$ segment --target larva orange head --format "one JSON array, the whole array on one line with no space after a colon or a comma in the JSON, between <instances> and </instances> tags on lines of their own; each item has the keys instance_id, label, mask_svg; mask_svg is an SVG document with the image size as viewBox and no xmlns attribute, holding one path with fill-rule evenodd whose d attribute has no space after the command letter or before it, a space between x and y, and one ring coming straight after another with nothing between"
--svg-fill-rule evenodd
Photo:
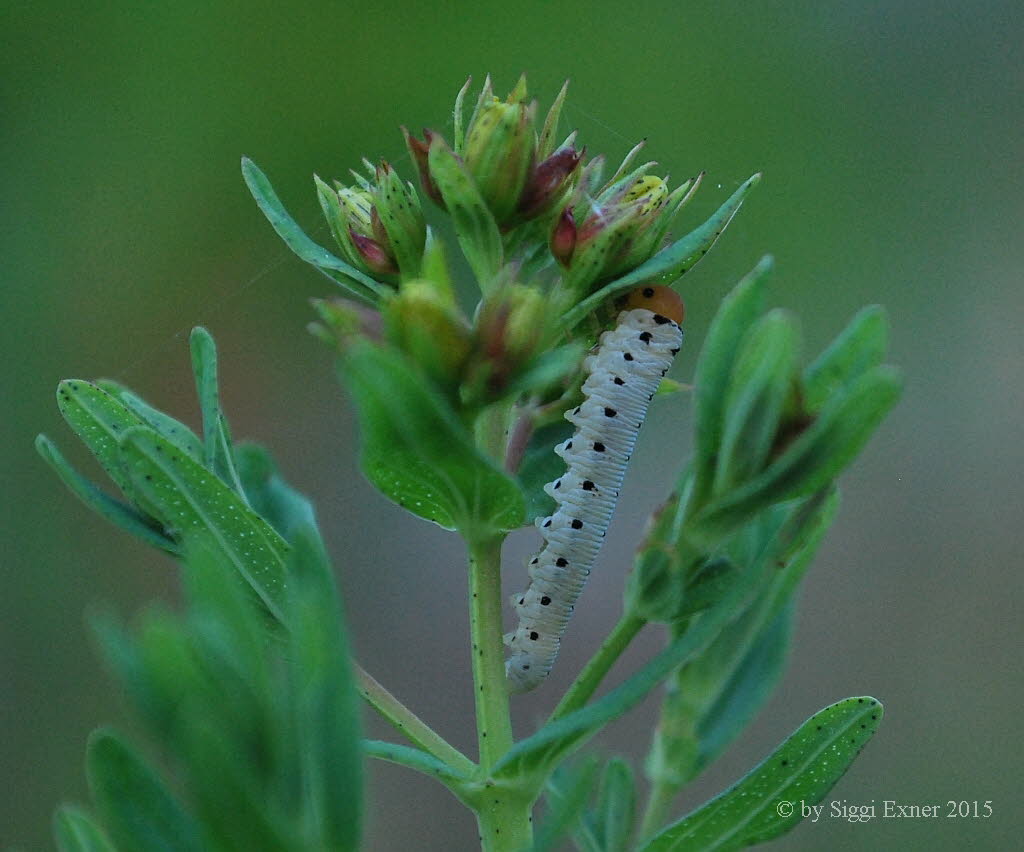
<instances>
[{"instance_id":1,"label":"larva orange head","mask_svg":"<svg viewBox=\"0 0 1024 852\"><path fill-rule=\"evenodd\" d=\"M626 309L643 308L666 317L681 325L685 315L684 305L679 295L669 287L663 286L648 286L638 288L629 293L625 305Z\"/></svg>"}]
</instances>

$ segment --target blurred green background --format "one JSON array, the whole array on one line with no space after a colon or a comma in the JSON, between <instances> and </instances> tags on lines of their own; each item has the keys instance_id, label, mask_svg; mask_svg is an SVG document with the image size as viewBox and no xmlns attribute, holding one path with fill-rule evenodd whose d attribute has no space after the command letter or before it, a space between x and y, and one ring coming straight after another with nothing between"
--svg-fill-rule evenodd
<instances>
[{"instance_id":1,"label":"blurred green background","mask_svg":"<svg viewBox=\"0 0 1024 852\"><path fill-rule=\"evenodd\" d=\"M135 730L122 696L97 659L82 613L103 604L129 616L152 598L178 595L173 564L95 518L65 490L31 450L34 434L45 430L85 467L88 459L57 414L52 391L60 377L115 377L194 424L187 347L190 325L206 323L220 342L224 394L235 432L269 444L290 479L315 499L337 565L361 661L459 746L473 751L462 553L456 539L385 504L356 472L352 417L324 350L305 332L308 296L331 293L331 284L286 252L248 196L237 167L244 153L265 169L296 217L325 240L310 174L341 178L363 156L388 158L409 173L398 126L447 128L453 96L467 75L492 72L503 91L524 71L545 107L565 77L573 79L565 118L591 151L621 156L638 137L677 180L705 167L709 178L676 230L696 224L756 169L766 176L718 246L687 280L688 340L674 375L687 378L717 300L766 251L777 255L774 299L802 316L808 358L864 303L883 302L893 320L894 360L907 371L905 398L846 477L841 514L805 586L789 674L754 725L678 804L681 814L743 773L814 710L846 695L870 693L886 702L885 725L830 798L922 804L992 799L992 819L805 823L776 846L789 849L1009 849L1019 842L1021 663L1022 443L1024 86L1019 9L1009 2L874 2L514 3L20 3L7 0L0 29L2 469L6 494L0 508L0 847L49 848L49 815L59 800L86 798L83 761L86 732L105 721ZM689 443L689 402L678 398L657 408L637 454L624 500L555 672L543 688L514 702L520 734L532 728L617 616L624 571L644 518L666 492ZM369 849L472 849L473 821L440 787L396 767L376 765L370 771ZM653 699L604 734L601 746L640 758L657 710ZM507 548L509 592L521 586L536 536L523 532ZM661 644L652 630L621 665L634 667Z\"/></svg>"}]
</instances>

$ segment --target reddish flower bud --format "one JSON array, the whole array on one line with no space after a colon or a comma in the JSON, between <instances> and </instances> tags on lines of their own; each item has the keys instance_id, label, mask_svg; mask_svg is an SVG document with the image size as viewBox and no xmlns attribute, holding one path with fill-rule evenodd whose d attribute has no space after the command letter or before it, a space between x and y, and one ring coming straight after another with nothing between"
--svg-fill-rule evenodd
<instances>
[{"instance_id":1,"label":"reddish flower bud","mask_svg":"<svg viewBox=\"0 0 1024 852\"><path fill-rule=\"evenodd\" d=\"M384 248L373 238L360 234L353 229L349 227L349 235L355 247L366 266L373 273L379 275L397 275L398 269L393 260Z\"/></svg>"},{"instance_id":2,"label":"reddish flower bud","mask_svg":"<svg viewBox=\"0 0 1024 852\"><path fill-rule=\"evenodd\" d=\"M558 150L538 165L531 174L519 200L518 207L519 215L525 219L531 219L547 211L558 200L585 152L577 152L572 146Z\"/></svg>"},{"instance_id":3,"label":"reddish flower bud","mask_svg":"<svg viewBox=\"0 0 1024 852\"><path fill-rule=\"evenodd\" d=\"M569 267L577 240L577 230L573 214L572 207L566 207L558 218L550 236L549 245L551 253L563 267Z\"/></svg>"},{"instance_id":4,"label":"reddish flower bud","mask_svg":"<svg viewBox=\"0 0 1024 852\"><path fill-rule=\"evenodd\" d=\"M420 140L410 134L404 125L401 129L405 139L407 147L413 160L416 165L423 191L429 197L443 209L447 209L439 190L430 173L428 159L431 142L435 134L428 129L424 128L423 133L425 141Z\"/></svg>"}]
</instances>

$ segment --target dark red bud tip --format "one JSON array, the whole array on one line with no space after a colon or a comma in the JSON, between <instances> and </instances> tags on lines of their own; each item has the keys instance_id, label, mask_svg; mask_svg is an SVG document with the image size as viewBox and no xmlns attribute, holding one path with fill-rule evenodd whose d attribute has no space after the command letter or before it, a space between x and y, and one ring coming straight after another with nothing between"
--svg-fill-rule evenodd
<instances>
[{"instance_id":1,"label":"dark red bud tip","mask_svg":"<svg viewBox=\"0 0 1024 852\"><path fill-rule=\"evenodd\" d=\"M349 233L354 244L369 269L377 275L390 275L395 274L399 271L393 260L385 251L377 241L369 237L357 233L350 228Z\"/></svg>"},{"instance_id":2,"label":"dark red bud tip","mask_svg":"<svg viewBox=\"0 0 1024 852\"><path fill-rule=\"evenodd\" d=\"M534 169L519 201L519 212L525 218L532 218L545 210L555 199L569 177L577 167L583 154L570 147L555 152Z\"/></svg>"},{"instance_id":3,"label":"dark red bud tip","mask_svg":"<svg viewBox=\"0 0 1024 852\"><path fill-rule=\"evenodd\" d=\"M440 192L430 173L428 160L431 141L434 134L424 127L423 131L425 142L411 135L403 125L402 130L409 151L415 163L420 180L421 186L425 194L444 210L446 206Z\"/></svg>"},{"instance_id":4,"label":"dark red bud tip","mask_svg":"<svg viewBox=\"0 0 1024 852\"><path fill-rule=\"evenodd\" d=\"M550 238L550 250L555 259L564 267L568 267L574 251L577 239L577 230L571 206L566 208L558 218Z\"/></svg>"}]
</instances>

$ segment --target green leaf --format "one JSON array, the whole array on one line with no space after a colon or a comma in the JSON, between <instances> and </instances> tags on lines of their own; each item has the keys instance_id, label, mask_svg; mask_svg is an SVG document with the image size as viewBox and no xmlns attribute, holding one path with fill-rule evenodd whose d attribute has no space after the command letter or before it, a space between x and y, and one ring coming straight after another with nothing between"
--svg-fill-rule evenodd
<instances>
[{"instance_id":1,"label":"green leaf","mask_svg":"<svg viewBox=\"0 0 1024 852\"><path fill-rule=\"evenodd\" d=\"M203 460L203 444L188 426L167 414L156 409L129 389L112 380L102 379L97 381L96 385L122 403L158 433L173 443L198 462Z\"/></svg>"},{"instance_id":2,"label":"green leaf","mask_svg":"<svg viewBox=\"0 0 1024 852\"><path fill-rule=\"evenodd\" d=\"M592 827L592 833L598 838L600 852L626 852L633 831L635 819L636 792L633 773L628 763L620 758L612 758L607 764L601 781L600 792L596 809L592 814L588 814L584 821Z\"/></svg>"},{"instance_id":3,"label":"green leaf","mask_svg":"<svg viewBox=\"0 0 1024 852\"><path fill-rule=\"evenodd\" d=\"M53 828L56 842L59 852L116 852L103 830L87 813L75 806L66 805L59 808L55 814Z\"/></svg>"},{"instance_id":4,"label":"green leaf","mask_svg":"<svg viewBox=\"0 0 1024 852\"><path fill-rule=\"evenodd\" d=\"M524 508L519 487L476 448L471 437L448 406L398 353L360 340L349 347L342 356L342 379L348 386L358 408L362 437L361 461L365 475L384 495L413 513L445 528L473 534L513 529L521 525Z\"/></svg>"},{"instance_id":5,"label":"green leaf","mask_svg":"<svg viewBox=\"0 0 1024 852\"><path fill-rule=\"evenodd\" d=\"M794 381L799 341L799 334L795 321L785 311L775 310L762 317L744 336L734 364L725 400L724 420L712 490L716 495L725 493L736 484L744 481L762 468L772 448L787 399Z\"/></svg>"},{"instance_id":6,"label":"green leaf","mask_svg":"<svg viewBox=\"0 0 1024 852\"><path fill-rule=\"evenodd\" d=\"M554 507L554 501L543 490L544 485L555 480L566 471L565 461L554 453L554 447L573 434L573 425L567 422L558 422L539 428L532 436L518 471L518 478L526 499L526 507L525 518L530 519L551 514Z\"/></svg>"},{"instance_id":7,"label":"green leaf","mask_svg":"<svg viewBox=\"0 0 1024 852\"><path fill-rule=\"evenodd\" d=\"M804 404L810 412L820 411L831 396L841 388L847 386L866 371L882 363L888 347L888 324L884 309L877 305L866 307L856 314L847 326L804 372L803 377Z\"/></svg>"},{"instance_id":8,"label":"green leaf","mask_svg":"<svg viewBox=\"0 0 1024 852\"><path fill-rule=\"evenodd\" d=\"M146 428L132 428L122 436L121 446L132 487L144 496L166 528L175 531L177 538L194 530L204 530L209 533L223 559L242 575L278 621L283 621L282 605L285 589L285 558L289 547L269 524L250 510L238 495L218 478L183 454L170 442Z\"/></svg>"},{"instance_id":9,"label":"green leaf","mask_svg":"<svg viewBox=\"0 0 1024 852\"><path fill-rule=\"evenodd\" d=\"M431 143L428 158L430 173L440 191L452 220L460 246L483 292L487 293L503 262L502 238L494 218L482 197L472 177L440 136L435 136Z\"/></svg>"},{"instance_id":10,"label":"green leaf","mask_svg":"<svg viewBox=\"0 0 1024 852\"><path fill-rule=\"evenodd\" d=\"M298 529L289 561L291 588L288 609L291 660L294 672L293 693L303 785L303 802L310 822L317 827L318 849L357 850L361 833L362 795L362 762L359 709L343 618L331 569L317 532L308 526Z\"/></svg>"},{"instance_id":11,"label":"green leaf","mask_svg":"<svg viewBox=\"0 0 1024 852\"><path fill-rule=\"evenodd\" d=\"M369 757L397 764L437 779L461 798L464 794L464 787L471 782L471 779L446 763L418 748L377 740L363 740L362 745L364 754Z\"/></svg>"},{"instance_id":12,"label":"green leaf","mask_svg":"<svg viewBox=\"0 0 1024 852\"><path fill-rule=\"evenodd\" d=\"M138 512L133 508L111 497L72 468L54 444L45 435L38 435L35 442L36 451L55 471L68 488L88 506L112 523L145 542L172 555L180 555L178 545L159 528L152 519Z\"/></svg>"},{"instance_id":13,"label":"green leaf","mask_svg":"<svg viewBox=\"0 0 1024 852\"><path fill-rule=\"evenodd\" d=\"M737 212L749 193L759 183L761 176L759 172L747 180L732 194L710 218L697 228L628 273L604 286L581 301L565 314L562 325L565 329L572 329L584 318L613 296L646 283L670 284L683 275L699 261L713 245Z\"/></svg>"},{"instance_id":14,"label":"green leaf","mask_svg":"<svg viewBox=\"0 0 1024 852\"><path fill-rule=\"evenodd\" d=\"M259 445L244 442L233 449L240 480L252 509L271 524L286 541L290 539L297 529L305 525L316 527L315 513L312 503L302 494L290 486L280 475L269 452Z\"/></svg>"},{"instance_id":15,"label":"green leaf","mask_svg":"<svg viewBox=\"0 0 1024 852\"><path fill-rule=\"evenodd\" d=\"M699 357L695 377L695 454L694 458L695 486L694 501L701 502L710 489L717 461L717 454L724 430L726 399L730 378L741 342L762 312L763 308L765 284L772 271L774 262L771 256L765 256L758 264L723 300L710 327Z\"/></svg>"},{"instance_id":16,"label":"green leaf","mask_svg":"<svg viewBox=\"0 0 1024 852\"><path fill-rule=\"evenodd\" d=\"M190 344L192 364L197 393L203 420L203 442L205 466L233 488L245 502L246 499L235 466L232 443L227 423L220 404L217 368L217 352L213 338L205 328L198 326L191 331Z\"/></svg>"},{"instance_id":17,"label":"green leaf","mask_svg":"<svg viewBox=\"0 0 1024 852\"><path fill-rule=\"evenodd\" d=\"M351 295L372 305L376 305L382 296L390 295L391 289L333 255L306 235L295 220L287 213L264 173L249 158L242 158L242 170L245 181L256 202L276 232L299 258L315 267L337 283Z\"/></svg>"},{"instance_id":18,"label":"green leaf","mask_svg":"<svg viewBox=\"0 0 1024 852\"><path fill-rule=\"evenodd\" d=\"M864 373L842 392L837 392L813 422L794 440L784 452L755 478L720 499L713 501L695 517L689 527L689 533L695 540L712 541L738 526L755 513L766 506L812 493L828 484L853 460L899 397L901 386L900 374L892 367L878 366Z\"/></svg>"},{"instance_id":19,"label":"green leaf","mask_svg":"<svg viewBox=\"0 0 1024 852\"><path fill-rule=\"evenodd\" d=\"M59 382L57 392L58 408L66 421L90 450L110 477L126 496L134 502L135 494L130 481L123 468L120 452L119 440L125 431L133 427L145 425L143 420L123 404L91 382L81 380L70 379Z\"/></svg>"},{"instance_id":20,"label":"green leaf","mask_svg":"<svg viewBox=\"0 0 1024 852\"><path fill-rule=\"evenodd\" d=\"M823 709L809 719L770 756L738 783L685 818L667 828L643 847L643 852L721 852L739 849L777 837L791 830L801 819L801 806L819 803L847 769L876 730L882 717L882 705L870 696L844 700Z\"/></svg>"},{"instance_id":21,"label":"green leaf","mask_svg":"<svg viewBox=\"0 0 1024 852\"><path fill-rule=\"evenodd\" d=\"M133 749L111 731L101 729L91 735L87 751L87 764L90 787L98 808L120 852L202 852L199 829L166 788L158 776Z\"/></svg>"},{"instance_id":22,"label":"green leaf","mask_svg":"<svg viewBox=\"0 0 1024 852\"><path fill-rule=\"evenodd\" d=\"M598 760L594 755L573 766L562 767L549 779L546 789L547 814L536 835L532 852L546 852L557 849L560 841L569 833L583 834L583 828L579 823L581 815L589 800L597 780ZM595 849L593 838L589 836L578 837L586 850Z\"/></svg>"}]
</instances>

